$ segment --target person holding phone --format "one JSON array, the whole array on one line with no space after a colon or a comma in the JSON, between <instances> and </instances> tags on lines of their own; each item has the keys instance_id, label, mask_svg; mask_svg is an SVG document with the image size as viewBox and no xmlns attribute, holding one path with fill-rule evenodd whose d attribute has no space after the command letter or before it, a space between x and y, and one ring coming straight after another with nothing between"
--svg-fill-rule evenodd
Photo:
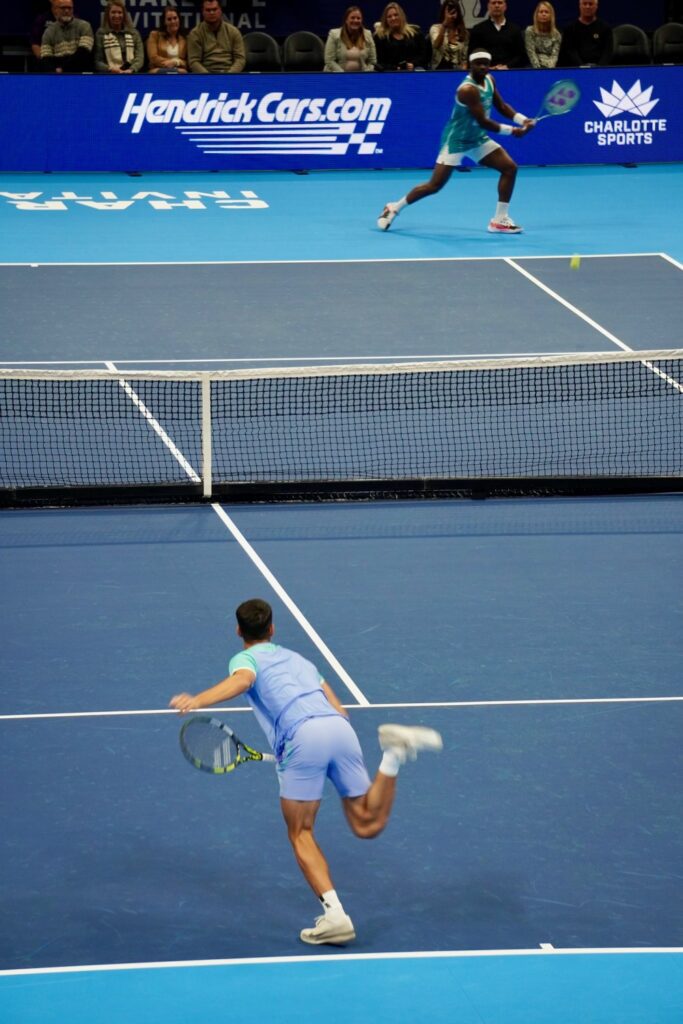
<instances>
[{"instance_id":1,"label":"person holding phone","mask_svg":"<svg viewBox=\"0 0 683 1024\"><path fill-rule=\"evenodd\" d=\"M430 27L429 34L432 49L431 60L431 69L436 70L456 70L465 69L467 65L469 34L467 30L459 0L442 0L440 11L440 21Z\"/></svg>"}]
</instances>

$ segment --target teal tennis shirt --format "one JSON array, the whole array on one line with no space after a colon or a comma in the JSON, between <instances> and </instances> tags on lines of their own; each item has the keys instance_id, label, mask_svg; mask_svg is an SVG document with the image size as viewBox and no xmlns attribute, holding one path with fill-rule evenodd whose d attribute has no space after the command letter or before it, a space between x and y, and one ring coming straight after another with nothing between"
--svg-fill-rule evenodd
<instances>
[{"instance_id":1,"label":"teal tennis shirt","mask_svg":"<svg viewBox=\"0 0 683 1024\"><path fill-rule=\"evenodd\" d=\"M245 695L276 756L280 756L287 740L291 739L298 725L307 718L339 715L329 702L322 688L322 678L314 664L295 652L270 642L265 642L254 645L232 657L229 664L230 674L241 668L252 670L257 676Z\"/></svg>"},{"instance_id":2,"label":"teal tennis shirt","mask_svg":"<svg viewBox=\"0 0 683 1024\"><path fill-rule=\"evenodd\" d=\"M486 132L473 117L468 107L458 100L458 90L465 85L474 86L478 91L487 117L490 117L494 92L493 80L488 74L481 86L468 74L456 91L455 102L450 118L443 130L441 140L441 149L447 148L448 153L461 153L479 146L488 141L489 137Z\"/></svg>"}]
</instances>

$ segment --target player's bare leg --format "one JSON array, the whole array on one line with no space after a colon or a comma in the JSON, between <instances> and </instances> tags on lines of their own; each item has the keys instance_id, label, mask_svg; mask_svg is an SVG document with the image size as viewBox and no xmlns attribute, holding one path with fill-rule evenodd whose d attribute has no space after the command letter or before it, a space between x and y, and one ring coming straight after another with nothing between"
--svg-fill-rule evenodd
<instances>
[{"instance_id":1,"label":"player's bare leg","mask_svg":"<svg viewBox=\"0 0 683 1024\"><path fill-rule=\"evenodd\" d=\"M436 164L431 175L430 179L426 182L414 187L406 196L406 204L410 205L428 196L438 193L448 182L453 172L454 168L451 166L443 164Z\"/></svg>"},{"instance_id":2,"label":"player's bare leg","mask_svg":"<svg viewBox=\"0 0 683 1024\"><path fill-rule=\"evenodd\" d=\"M389 819L395 795L397 775L400 767L408 760L414 760L420 751L439 752L442 748L442 740L438 731L422 726L407 726L392 724L384 724L379 727L379 742L384 754L376 776L368 791L362 796L344 799L343 804L347 819L354 833L361 838L373 838L384 829Z\"/></svg>"},{"instance_id":3,"label":"player's bare leg","mask_svg":"<svg viewBox=\"0 0 683 1024\"><path fill-rule=\"evenodd\" d=\"M442 164L436 164L429 180L413 188L405 198L393 203L387 203L377 222L379 228L387 231L391 224L401 211L405 205L410 205L428 196L438 193L445 185L451 177L454 167Z\"/></svg>"},{"instance_id":4,"label":"player's bare leg","mask_svg":"<svg viewBox=\"0 0 683 1024\"><path fill-rule=\"evenodd\" d=\"M498 190L498 203L495 214L490 223L488 230L495 233L516 234L521 232L522 228L514 223L509 214L509 206L514 190L518 167L504 148L500 147L480 160L481 164L499 172Z\"/></svg>"},{"instance_id":5,"label":"player's bare leg","mask_svg":"<svg viewBox=\"0 0 683 1024\"><path fill-rule=\"evenodd\" d=\"M298 864L307 881L317 896L333 887L327 862L314 837L313 830L316 817L321 801L300 801L281 798L281 807L287 828L288 836Z\"/></svg>"},{"instance_id":6,"label":"player's bare leg","mask_svg":"<svg viewBox=\"0 0 683 1024\"><path fill-rule=\"evenodd\" d=\"M298 864L304 876L323 906L323 914L317 918L313 927L301 930L300 939L310 944L344 944L355 939L355 933L351 919L344 911L334 888L327 861L314 836L313 830L320 801L303 801L281 798L281 806L291 844Z\"/></svg>"},{"instance_id":7,"label":"player's bare leg","mask_svg":"<svg viewBox=\"0 0 683 1024\"><path fill-rule=\"evenodd\" d=\"M342 803L346 817L354 834L360 838L370 839L375 837L385 828L390 816L396 789L396 777L386 776L380 769L366 794L354 798L348 797L343 799Z\"/></svg>"}]
</instances>

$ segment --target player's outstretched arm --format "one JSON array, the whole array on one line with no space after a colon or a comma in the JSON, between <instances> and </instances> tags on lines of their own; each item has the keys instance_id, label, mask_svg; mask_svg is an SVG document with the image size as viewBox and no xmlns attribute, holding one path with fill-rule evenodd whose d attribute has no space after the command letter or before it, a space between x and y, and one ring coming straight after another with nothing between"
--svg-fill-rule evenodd
<instances>
[{"instance_id":1,"label":"player's outstretched arm","mask_svg":"<svg viewBox=\"0 0 683 1024\"><path fill-rule=\"evenodd\" d=\"M169 706L176 709L182 714L233 699L250 688L255 678L255 673L248 669L237 669L237 671L212 687L195 695L184 693L179 694L172 697Z\"/></svg>"}]
</instances>

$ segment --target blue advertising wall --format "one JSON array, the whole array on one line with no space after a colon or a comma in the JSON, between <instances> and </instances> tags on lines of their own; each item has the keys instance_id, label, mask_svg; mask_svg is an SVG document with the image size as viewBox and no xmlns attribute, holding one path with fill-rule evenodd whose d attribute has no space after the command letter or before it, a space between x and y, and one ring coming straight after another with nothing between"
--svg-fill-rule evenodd
<instances>
[{"instance_id":1,"label":"blue advertising wall","mask_svg":"<svg viewBox=\"0 0 683 1024\"><path fill-rule=\"evenodd\" d=\"M3 76L0 80L0 171L165 171L275 169L322 169L428 167L434 164L441 129L449 115L458 78L450 73L398 74L357 75L113 76ZM570 114L546 119L524 139L504 138L505 145L521 164L572 164L683 161L682 67L579 69L571 74L582 90L579 104ZM558 71L509 71L498 75L499 90L513 107L532 117L537 113L544 94L557 79Z\"/></svg>"}]
</instances>

